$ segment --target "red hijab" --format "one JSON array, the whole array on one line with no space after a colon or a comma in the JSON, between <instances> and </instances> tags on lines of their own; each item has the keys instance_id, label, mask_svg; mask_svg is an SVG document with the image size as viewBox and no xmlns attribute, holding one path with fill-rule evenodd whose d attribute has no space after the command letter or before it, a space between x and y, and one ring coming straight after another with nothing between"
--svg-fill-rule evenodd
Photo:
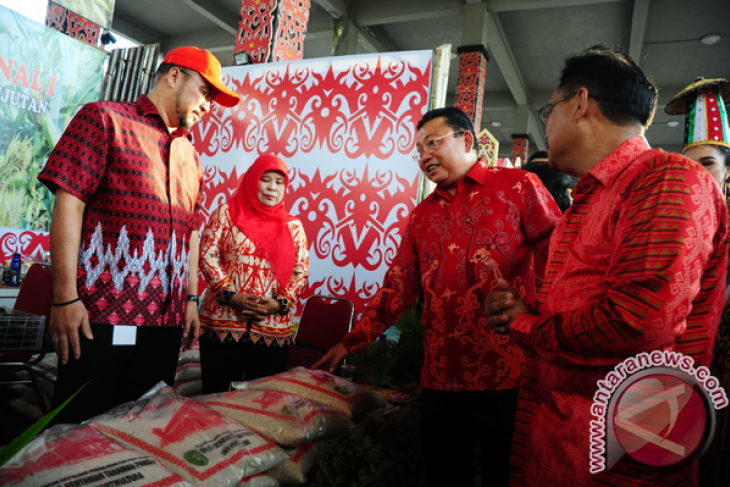
<instances>
[{"instance_id":1,"label":"red hijab","mask_svg":"<svg viewBox=\"0 0 730 487\"><path fill-rule=\"evenodd\" d=\"M278 157L274 155L262 155L257 159L243 176L238 189L228 201L229 211L233 222L254 244L270 264L280 285L283 289L288 283L292 274L295 260L293 237L286 222L296 219L285 210L284 203L288 182L288 169L285 163ZM259 181L265 171L277 171L285 177L285 185L284 196L279 204L273 207L262 204L258 199Z\"/></svg>"}]
</instances>

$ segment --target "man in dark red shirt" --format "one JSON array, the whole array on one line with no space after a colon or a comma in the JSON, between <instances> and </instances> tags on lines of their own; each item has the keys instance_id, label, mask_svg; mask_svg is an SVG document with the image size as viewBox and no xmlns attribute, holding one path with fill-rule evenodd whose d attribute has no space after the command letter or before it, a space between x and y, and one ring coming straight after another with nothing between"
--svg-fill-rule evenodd
<instances>
[{"instance_id":1,"label":"man in dark red shirt","mask_svg":"<svg viewBox=\"0 0 730 487\"><path fill-rule=\"evenodd\" d=\"M92 381L56 418L56 422L79 422L137 397L162 380L172 385L182 337L187 350L198 337L197 292L198 242L197 222L203 178L199 158L190 141L188 129L216 104L235 106L241 98L221 82L220 63L209 51L183 46L168 53L159 67L152 92L132 103L100 102L85 105L76 115L55 148L39 178L56 196L50 234L54 293L49 332L60 361L53 407L62 403L88 381Z\"/></svg>"},{"instance_id":2,"label":"man in dark red shirt","mask_svg":"<svg viewBox=\"0 0 730 487\"><path fill-rule=\"evenodd\" d=\"M483 485L507 485L508 463L521 369L522 352L510 338L493 332L484 318L482 305L487 294L494 289L498 278L503 278L535 299L534 255L544 259L550 235L561 214L555 202L535 175L521 170L489 167L485 160L478 160L475 151L475 133L470 119L459 109L451 107L430 111L418 124L417 151L414 156L424 174L438 186L411 214L401 245L381 288L367 306L363 317L341 343L331 349L313 368L327 366L334 372L346 356L360 351L401 318L421 293L424 297L423 322L425 355L420 382L424 389L421 406L421 424L424 459L431 485L474 485L474 436L480 441Z\"/></svg>"}]
</instances>

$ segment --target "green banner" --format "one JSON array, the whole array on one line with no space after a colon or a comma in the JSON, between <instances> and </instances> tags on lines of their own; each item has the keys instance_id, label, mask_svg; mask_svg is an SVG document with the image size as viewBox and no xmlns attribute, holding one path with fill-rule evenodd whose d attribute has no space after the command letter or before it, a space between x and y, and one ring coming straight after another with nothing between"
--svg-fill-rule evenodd
<instances>
[{"instance_id":1,"label":"green banner","mask_svg":"<svg viewBox=\"0 0 730 487\"><path fill-rule=\"evenodd\" d=\"M42 231L48 230L52 205L51 194L38 182L36 177L73 116L83 104L98 100L101 91L106 53L0 6L0 209L0 227L6 227Z\"/></svg>"}]
</instances>

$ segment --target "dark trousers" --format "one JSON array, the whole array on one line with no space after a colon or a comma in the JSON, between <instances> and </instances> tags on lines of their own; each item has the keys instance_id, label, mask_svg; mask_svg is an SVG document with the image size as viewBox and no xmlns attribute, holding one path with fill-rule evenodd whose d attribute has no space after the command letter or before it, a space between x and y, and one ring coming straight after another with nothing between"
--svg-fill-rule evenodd
<instances>
[{"instance_id":1,"label":"dark trousers","mask_svg":"<svg viewBox=\"0 0 730 487\"><path fill-rule=\"evenodd\" d=\"M92 381L53 419L53 424L64 423L78 423L105 412L123 403L135 400L161 381L173 385L182 338L182 327L137 327L136 344L132 346L112 346L113 325L92 324L91 328L94 339L90 341L80 334L81 356L77 361L72 355L67 364L59 364L52 409L60 405L87 382Z\"/></svg>"},{"instance_id":2,"label":"dark trousers","mask_svg":"<svg viewBox=\"0 0 730 487\"><path fill-rule=\"evenodd\" d=\"M475 439L479 442L481 452L479 460L483 487L500 487L509 485L509 463L518 395L518 389L499 391L453 392L424 389L421 398L421 438L428 482L431 487L475 487Z\"/></svg>"},{"instance_id":3,"label":"dark trousers","mask_svg":"<svg viewBox=\"0 0 730 487\"><path fill-rule=\"evenodd\" d=\"M280 347L274 343L270 346L260 343L255 344L248 341L236 341L222 342L216 338L201 338L200 343L200 350L202 385L204 394L208 394L229 391L230 382L246 380L251 380L276 374L287 370L288 352L288 346Z\"/></svg>"}]
</instances>

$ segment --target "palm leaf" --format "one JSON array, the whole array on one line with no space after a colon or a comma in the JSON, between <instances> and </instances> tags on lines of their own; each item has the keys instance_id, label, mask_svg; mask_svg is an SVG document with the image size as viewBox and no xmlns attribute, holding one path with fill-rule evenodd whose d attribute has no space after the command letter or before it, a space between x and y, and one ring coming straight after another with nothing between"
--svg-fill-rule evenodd
<instances>
[{"instance_id":1,"label":"palm leaf","mask_svg":"<svg viewBox=\"0 0 730 487\"><path fill-rule=\"evenodd\" d=\"M11 459L41 432L60 411L91 381L85 384L62 404L38 420L10 443L0 452L0 468Z\"/></svg>"}]
</instances>

